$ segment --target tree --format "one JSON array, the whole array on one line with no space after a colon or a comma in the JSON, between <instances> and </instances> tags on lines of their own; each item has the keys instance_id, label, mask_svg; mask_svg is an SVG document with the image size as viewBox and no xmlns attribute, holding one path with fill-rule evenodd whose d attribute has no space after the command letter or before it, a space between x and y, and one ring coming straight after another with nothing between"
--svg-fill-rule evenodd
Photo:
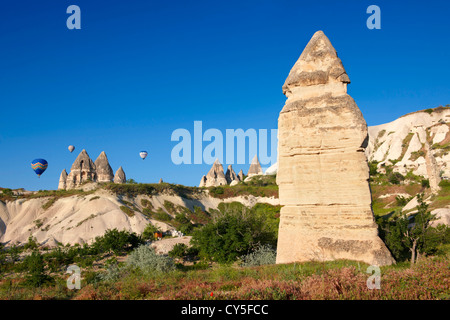
<instances>
[{"instance_id":1,"label":"tree","mask_svg":"<svg viewBox=\"0 0 450 320\"><path fill-rule=\"evenodd\" d=\"M386 244L396 259L397 260L403 260L409 257L412 267L420 254L430 254L436 251L437 245L443 241L439 230L430 226L430 223L436 218L428 210L428 206L423 200L424 193L417 195L418 204L417 209L417 213L409 218L404 214L390 221L376 221L380 224L382 231L380 235L384 236Z\"/></svg>"},{"instance_id":2,"label":"tree","mask_svg":"<svg viewBox=\"0 0 450 320\"><path fill-rule=\"evenodd\" d=\"M31 255L27 257L24 261L25 266L28 271L27 283L34 287L39 287L48 282L49 282L53 279L45 273L45 265L43 257L38 250L34 250Z\"/></svg>"},{"instance_id":3,"label":"tree","mask_svg":"<svg viewBox=\"0 0 450 320\"><path fill-rule=\"evenodd\" d=\"M109 228L102 237L95 237L95 243L92 245L100 252L114 252L115 254L119 254L132 249L143 243L142 238L138 236L134 233L131 233L125 230L119 231L115 228L111 230Z\"/></svg>"},{"instance_id":4,"label":"tree","mask_svg":"<svg viewBox=\"0 0 450 320\"><path fill-rule=\"evenodd\" d=\"M227 263L235 261L238 257L251 252L260 246L265 244L276 245L277 236L273 229L268 225L267 220L263 215L255 214L250 209L239 203L235 202L227 204L223 203L219 204L219 211L215 211L213 215L213 221L194 231L192 241L194 247L198 250L201 257L207 258L220 263Z\"/></svg>"}]
</instances>

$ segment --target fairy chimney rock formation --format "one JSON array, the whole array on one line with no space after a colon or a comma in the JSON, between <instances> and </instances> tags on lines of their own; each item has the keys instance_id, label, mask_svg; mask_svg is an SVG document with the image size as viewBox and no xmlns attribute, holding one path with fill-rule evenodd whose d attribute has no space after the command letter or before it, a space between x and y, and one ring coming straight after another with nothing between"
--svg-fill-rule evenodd
<instances>
[{"instance_id":1,"label":"fairy chimney rock formation","mask_svg":"<svg viewBox=\"0 0 450 320\"><path fill-rule=\"evenodd\" d=\"M254 158L253 158L248 172L247 175L249 177L256 175L262 175L263 173L261 166L257 157L257 155L255 155Z\"/></svg>"},{"instance_id":2,"label":"fairy chimney rock formation","mask_svg":"<svg viewBox=\"0 0 450 320\"><path fill-rule=\"evenodd\" d=\"M121 165L118 170L116 172L114 178L114 183L122 184L126 182L126 176L124 171Z\"/></svg>"},{"instance_id":3,"label":"fairy chimney rock formation","mask_svg":"<svg viewBox=\"0 0 450 320\"><path fill-rule=\"evenodd\" d=\"M101 153L95 161L94 163L96 168L96 181L99 182L109 182L113 181L114 178L114 174L112 169L108 161L108 159L104 151L101 152Z\"/></svg>"},{"instance_id":4,"label":"fairy chimney rock formation","mask_svg":"<svg viewBox=\"0 0 450 320\"><path fill-rule=\"evenodd\" d=\"M375 265L388 265L395 262L387 248L379 237L371 206L371 195L368 181L369 171L365 151L368 139L367 125L356 103L347 93L347 84L351 82L336 52L329 40L322 31L318 31L313 36L290 72L282 89L288 100L279 115L278 124L278 165L277 180L281 209L276 263L288 263L298 261L347 259L361 261Z\"/></svg>"},{"instance_id":5,"label":"fairy chimney rock formation","mask_svg":"<svg viewBox=\"0 0 450 320\"><path fill-rule=\"evenodd\" d=\"M229 184L234 181L236 180L239 181L238 179L239 179L232 167L232 165L229 165L225 174L225 179L226 177L227 184Z\"/></svg>"},{"instance_id":6,"label":"fairy chimney rock formation","mask_svg":"<svg viewBox=\"0 0 450 320\"><path fill-rule=\"evenodd\" d=\"M206 176L203 176L199 185L199 187L207 187L214 186L227 185L227 180L226 180L222 164L220 163L218 159L216 159Z\"/></svg>"},{"instance_id":7,"label":"fairy chimney rock formation","mask_svg":"<svg viewBox=\"0 0 450 320\"><path fill-rule=\"evenodd\" d=\"M241 169L238 174L237 176L238 176L239 181L243 181L244 179L244 177L243 170Z\"/></svg>"},{"instance_id":8,"label":"fairy chimney rock formation","mask_svg":"<svg viewBox=\"0 0 450 320\"><path fill-rule=\"evenodd\" d=\"M66 184L67 176L68 176L66 171L64 168L63 171L61 173L58 186L58 190L62 190L66 189Z\"/></svg>"},{"instance_id":9,"label":"fairy chimney rock formation","mask_svg":"<svg viewBox=\"0 0 450 320\"><path fill-rule=\"evenodd\" d=\"M66 182L66 188L71 189L75 188L79 186L83 183L89 181L96 181L96 168L94 162L90 158L85 149L83 149L78 156L72 165L71 170L67 177Z\"/></svg>"}]
</instances>

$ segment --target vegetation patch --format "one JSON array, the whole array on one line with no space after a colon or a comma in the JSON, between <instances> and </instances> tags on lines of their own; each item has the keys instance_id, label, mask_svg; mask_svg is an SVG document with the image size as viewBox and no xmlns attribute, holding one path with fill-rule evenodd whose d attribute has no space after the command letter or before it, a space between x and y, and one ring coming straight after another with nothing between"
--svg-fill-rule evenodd
<instances>
[{"instance_id":1,"label":"vegetation patch","mask_svg":"<svg viewBox=\"0 0 450 320\"><path fill-rule=\"evenodd\" d=\"M119 207L125 214L126 212L127 216L132 217L135 215L134 211L130 208L126 206L121 206Z\"/></svg>"}]
</instances>

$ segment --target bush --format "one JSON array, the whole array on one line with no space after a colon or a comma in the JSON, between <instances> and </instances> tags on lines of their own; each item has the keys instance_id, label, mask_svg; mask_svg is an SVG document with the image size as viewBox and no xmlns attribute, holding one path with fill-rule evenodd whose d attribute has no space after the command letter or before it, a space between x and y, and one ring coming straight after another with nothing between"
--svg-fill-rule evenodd
<instances>
[{"instance_id":1,"label":"bush","mask_svg":"<svg viewBox=\"0 0 450 320\"><path fill-rule=\"evenodd\" d=\"M268 219L264 214L256 214L238 202L228 204L220 203L219 208L220 212L216 212L213 221L194 231L192 241L194 247L198 250L201 257L207 258L220 263L229 263L235 261L238 257L248 253L260 245L267 244L276 245L277 235L273 228L267 223Z\"/></svg>"},{"instance_id":2,"label":"bush","mask_svg":"<svg viewBox=\"0 0 450 320\"><path fill-rule=\"evenodd\" d=\"M142 239L145 240L153 240L154 238L154 234L158 232L161 232L157 227L150 223L145 227L145 228L142 234Z\"/></svg>"},{"instance_id":3,"label":"bush","mask_svg":"<svg viewBox=\"0 0 450 320\"><path fill-rule=\"evenodd\" d=\"M133 210L126 206L120 206L120 209L130 217L133 217L135 215Z\"/></svg>"},{"instance_id":4,"label":"bush","mask_svg":"<svg viewBox=\"0 0 450 320\"><path fill-rule=\"evenodd\" d=\"M430 184L429 179L423 179L421 182L421 186L424 188L430 188Z\"/></svg>"},{"instance_id":5,"label":"bush","mask_svg":"<svg viewBox=\"0 0 450 320\"><path fill-rule=\"evenodd\" d=\"M175 265L172 258L165 256L157 254L154 249L146 245L141 245L132 251L128 257L126 261L126 265L134 269L138 269L142 272L148 274L152 272L167 272L171 271L175 269Z\"/></svg>"},{"instance_id":6,"label":"bush","mask_svg":"<svg viewBox=\"0 0 450 320\"><path fill-rule=\"evenodd\" d=\"M39 287L47 283L51 283L53 279L49 276L45 274L44 269L45 269L45 265L43 257L39 252L40 251L34 250L32 254L24 259L23 264L27 271L28 271L28 275L26 281L27 284L33 287Z\"/></svg>"},{"instance_id":7,"label":"bush","mask_svg":"<svg viewBox=\"0 0 450 320\"><path fill-rule=\"evenodd\" d=\"M397 172L393 172L389 175L388 179L391 184L401 184L399 183L405 179L405 177L403 175Z\"/></svg>"},{"instance_id":8,"label":"bush","mask_svg":"<svg viewBox=\"0 0 450 320\"><path fill-rule=\"evenodd\" d=\"M131 233L125 230L119 231L116 228L112 230L108 229L103 236L94 238L96 239L92 246L100 253L111 252L118 254L125 252L134 248L143 243L142 239L134 233Z\"/></svg>"},{"instance_id":9,"label":"bush","mask_svg":"<svg viewBox=\"0 0 450 320\"><path fill-rule=\"evenodd\" d=\"M180 243L176 243L178 244L175 244L171 251L168 253L170 257L175 258L182 258L187 255L187 250L188 248L186 244Z\"/></svg>"},{"instance_id":10,"label":"bush","mask_svg":"<svg viewBox=\"0 0 450 320\"><path fill-rule=\"evenodd\" d=\"M253 252L241 257L241 265L249 267L250 266L259 266L264 265L275 264L276 262L276 250L271 247L272 246L265 245L260 247Z\"/></svg>"}]
</instances>

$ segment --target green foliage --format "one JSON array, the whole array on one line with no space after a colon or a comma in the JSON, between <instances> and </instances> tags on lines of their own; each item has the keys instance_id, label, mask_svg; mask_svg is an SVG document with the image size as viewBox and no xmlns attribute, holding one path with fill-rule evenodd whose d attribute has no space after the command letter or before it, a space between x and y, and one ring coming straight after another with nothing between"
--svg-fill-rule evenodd
<instances>
[{"instance_id":1,"label":"green foliage","mask_svg":"<svg viewBox=\"0 0 450 320\"><path fill-rule=\"evenodd\" d=\"M45 273L45 265L43 257L37 250L34 250L31 255L28 256L24 259L23 264L28 272L28 275L26 281L27 284L33 287L39 287L45 284L51 283L53 279Z\"/></svg>"},{"instance_id":2,"label":"green foliage","mask_svg":"<svg viewBox=\"0 0 450 320\"><path fill-rule=\"evenodd\" d=\"M28 239L28 241L23 247L24 250L32 249L33 250L38 248L38 244L36 240L37 239L31 236L33 235L30 235Z\"/></svg>"},{"instance_id":3,"label":"green foliage","mask_svg":"<svg viewBox=\"0 0 450 320\"><path fill-rule=\"evenodd\" d=\"M412 196L410 197L404 198L406 197L400 196L396 196L396 202L397 206L403 207L413 198Z\"/></svg>"},{"instance_id":4,"label":"green foliage","mask_svg":"<svg viewBox=\"0 0 450 320\"><path fill-rule=\"evenodd\" d=\"M238 257L249 253L261 245L267 244L276 245L277 235L272 224L267 222L274 218L269 218L257 210L252 210L237 202L231 203L221 203L218 207L219 211L214 211L213 221L194 231L192 241L193 245L199 252L199 256L221 263L227 263L235 261Z\"/></svg>"},{"instance_id":5,"label":"green foliage","mask_svg":"<svg viewBox=\"0 0 450 320\"><path fill-rule=\"evenodd\" d=\"M423 111L429 114L433 113L433 109L429 108L427 109L426 109Z\"/></svg>"},{"instance_id":6,"label":"green foliage","mask_svg":"<svg viewBox=\"0 0 450 320\"><path fill-rule=\"evenodd\" d=\"M10 197L14 195L13 191L11 190L13 189L7 188L6 188L2 190L2 194L6 196L10 196Z\"/></svg>"},{"instance_id":7,"label":"green foliage","mask_svg":"<svg viewBox=\"0 0 450 320\"><path fill-rule=\"evenodd\" d=\"M165 256L157 254L154 249L149 246L145 245L141 245L132 251L129 255L126 261L127 266L131 267L133 269L138 269L145 274L149 274L153 272L167 272L171 271L175 269L175 265L172 258Z\"/></svg>"},{"instance_id":8,"label":"green foliage","mask_svg":"<svg viewBox=\"0 0 450 320\"><path fill-rule=\"evenodd\" d=\"M265 265L276 264L276 250L272 247L268 245L263 245L255 250L255 251L241 257L241 265L248 267Z\"/></svg>"},{"instance_id":9,"label":"green foliage","mask_svg":"<svg viewBox=\"0 0 450 320\"><path fill-rule=\"evenodd\" d=\"M388 176L388 181L392 184L396 184L394 185L401 184L399 183L405 179L405 178L401 173L397 172L391 172Z\"/></svg>"},{"instance_id":10,"label":"green foliage","mask_svg":"<svg viewBox=\"0 0 450 320\"><path fill-rule=\"evenodd\" d=\"M439 186L443 188L450 188L450 180L448 180L444 179L440 181Z\"/></svg>"},{"instance_id":11,"label":"green foliage","mask_svg":"<svg viewBox=\"0 0 450 320\"><path fill-rule=\"evenodd\" d=\"M148 208L152 209L153 207L153 206L149 200L145 199L141 199L141 204L144 208Z\"/></svg>"},{"instance_id":12,"label":"green foliage","mask_svg":"<svg viewBox=\"0 0 450 320\"><path fill-rule=\"evenodd\" d=\"M192 231L194 227L194 226L186 216L185 214L181 213L177 214L174 220L176 222L177 228L178 230L184 234L190 234Z\"/></svg>"},{"instance_id":13,"label":"green foliage","mask_svg":"<svg viewBox=\"0 0 450 320\"><path fill-rule=\"evenodd\" d=\"M142 238L138 236L134 233L131 233L125 230L119 231L115 228L113 229L108 229L103 236L94 238L96 239L92 246L96 251L101 253L108 252L113 252L117 254L123 253L132 249L143 243Z\"/></svg>"},{"instance_id":14,"label":"green foliage","mask_svg":"<svg viewBox=\"0 0 450 320\"><path fill-rule=\"evenodd\" d=\"M185 256L186 256L188 248L186 244L182 243L179 243L175 244L171 251L167 254L171 257L174 258L182 258Z\"/></svg>"},{"instance_id":15,"label":"green foliage","mask_svg":"<svg viewBox=\"0 0 450 320\"><path fill-rule=\"evenodd\" d=\"M421 184L422 187L425 188L430 188L430 184L429 179L422 179Z\"/></svg>"},{"instance_id":16,"label":"green foliage","mask_svg":"<svg viewBox=\"0 0 450 320\"><path fill-rule=\"evenodd\" d=\"M132 217L135 215L133 210L126 206L120 206L120 208L123 212L127 214L127 216Z\"/></svg>"},{"instance_id":17,"label":"green foliage","mask_svg":"<svg viewBox=\"0 0 450 320\"><path fill-rule=\"evenodd\" d=\"M368 162L369 168L369 174L370 176L374 176L378 174L377 169L378 161L373 160L373 161Z\"/></svg>"},{"instance_id":18,"label":"green foliage","mask_svg":"<svg viewBox=\"0 0 450 320\"><path fill-rule=\"evenodd\" d=\"M212 196L216 196L224 194L224 188L220 186L216 186L218 187L211 187L210 189L210 193Z\"/></svg>"},{"instance_id":19,"label":"green foliage","mask_svg":"<svg viewBox=\"0 0 450 320\"><path fill-rule=\"evenodd\" d=\"M57 198L50 198L46 203L42 205L42 209L46 210L52 206L57 200Z\"/></svg>"},{"instance_id":20,"label":"green foliage","mask_svg":"<svg viewBox=\"0 0 450 320\"><path fill-rule=\"evenodd\" d=\"M414 264L417 254L428 255L436 253L440 245L446 243L447 239L446 236L447 232L446 227L433 228L429 224L436 218L428 210L428 206L423 200L423 193L417 196L418 200L417 213L410 217L403 215L389 219L378 218L377 222L380 228L380 235L397 261L403 261L409 258Z\"/></svg>"},{"instance_id":21,"label":"green foliage","mask_svg":"<svg viewBox=\"0 0 450 320\"><path fill-rule=\"evenodd\" d=\"M145 228L141 236L143 240L153 240L154 238L154 234L158 232L161 232L160 229L153 225L154 224L149 223Z\"/></svg>"},{"instance_id":22,"label":"green foliage","mask_svg":"<svg viewBox=\"0 0 450 320\"><path fill-rule=\"evenodd\" d=\"M152 218L159 221L166 222L170 222L172 219L172 217L161 209L162 208L158 208L157 212L155 212L152 214Z\"/></svg>"}]
</instances>

